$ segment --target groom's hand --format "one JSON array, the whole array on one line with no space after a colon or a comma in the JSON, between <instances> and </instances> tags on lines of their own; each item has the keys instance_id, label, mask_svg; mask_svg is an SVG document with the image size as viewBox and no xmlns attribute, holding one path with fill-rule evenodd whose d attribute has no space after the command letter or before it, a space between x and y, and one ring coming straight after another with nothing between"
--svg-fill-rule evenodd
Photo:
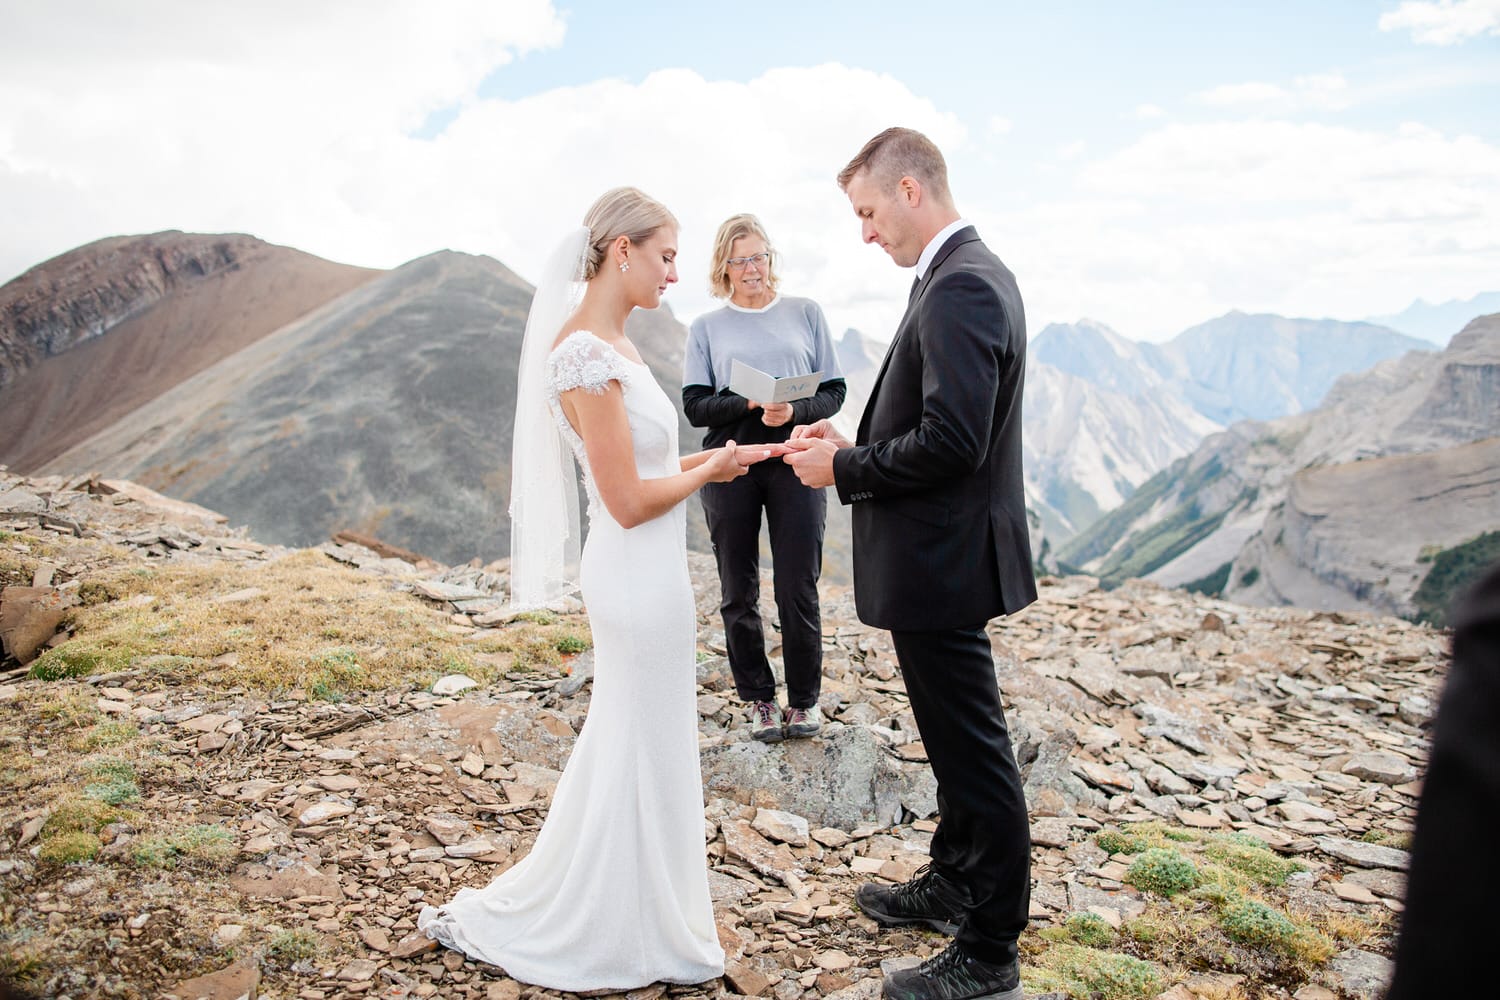
<instances>
[{"instance_id":1,"label":"groom's hand","mask_svg":"<svg viewBox=\"0 0 1500 1000\"><path fill-rule=\"evenodd\" d=\"M799 480L806 486L814 489L834 485L833 458L841 445L828 438L804 436L786 441L787 452L783 457L783 461L792 467Z\"/></svg>"},{"instance_id":2,"label":"groom's hand","mask_svg":"<svg viewBox=\"0 0 1500 1000\"><path fill-rule=\"evenodd\" d=\"M838 432L831 421L827 419L821 419L810 425L796 425L790 435L790 439L824 439L832 442L838 447L849 447L853 444Z\"/></svg>"}]
</instances>

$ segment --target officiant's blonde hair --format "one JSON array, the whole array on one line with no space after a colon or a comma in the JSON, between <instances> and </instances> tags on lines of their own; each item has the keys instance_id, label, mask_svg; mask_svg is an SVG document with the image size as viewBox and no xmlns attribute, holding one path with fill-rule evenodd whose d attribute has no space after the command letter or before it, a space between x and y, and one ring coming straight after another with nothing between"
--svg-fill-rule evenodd
<instances>
[{"instance_id":1,"label":"officiant's blonde hair","mask_svg":"<svg viewBox=\"0 0 1500 1000\"><path fill-rule=\"evenodd\" d=\"M627 237L633 245L648 241L662 226L680 227L676 218L664 205L634 187L618 187L602 194L587 212L583 222L589 232L589 246L583 265L583 280L590 281L598 274L610 244L622 235Z\"/></svg>"},{"instance_id":2,"label":"officiant's blonde hair","mask_svg":"<svg viewBox=\"0 0 1500 1000\"><path fill-rule=\"evenodd\" d=\"M742 213L732 216L723 222L717 231L713 247L709 272L709 288L711 295L717 298L729 298L734 291L728 276L728 264L734 243L737 239L753 236L764 241L769 252L772 248L771 241L763 226L754 214ZM768 289L775 291L779 282L775 269L775 257L774 252L763 272Z\"/></svg>"},{"instance_id":3,"label":"officiant's blonde hair","mask_svg":"<svg viewBox=\"0 0 1500 1000\"><path fill-rule=\"evenodd\" d=\"M862 172L867 173L882 189L894 187L903 176L910 176L922 184L927 191L945 203L951 200L945 159L936 145L922 133L908 128L892 127L873 137L837 175L837 181L841 189L847 190L849 183Z\"/></svg>"}]
</instances>

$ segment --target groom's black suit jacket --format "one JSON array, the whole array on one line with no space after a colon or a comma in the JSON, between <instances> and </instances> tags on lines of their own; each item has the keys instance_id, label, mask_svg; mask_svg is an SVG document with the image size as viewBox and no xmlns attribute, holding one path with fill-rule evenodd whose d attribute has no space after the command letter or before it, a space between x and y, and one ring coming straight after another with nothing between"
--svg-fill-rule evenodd
<instances>
[{"instance_id":1,"label":"groom's black suit jacket","mask_svg":"<svg viewBox=\"0 0 1500 1000\"><path fill-rule=\"evenodd\" d=\"M842 502L852 505L854 575L857 611L862 621L876 627L906 632L978 626L998 614L1015 612L1036 599L1023 490L1021 413L1026 341L1023 307L1014 276L980 240L973 227L963 228L943 243L914 292L867 402L854 447L838 450L834 460L835 485Z\"/></svg>"}]
</instances>

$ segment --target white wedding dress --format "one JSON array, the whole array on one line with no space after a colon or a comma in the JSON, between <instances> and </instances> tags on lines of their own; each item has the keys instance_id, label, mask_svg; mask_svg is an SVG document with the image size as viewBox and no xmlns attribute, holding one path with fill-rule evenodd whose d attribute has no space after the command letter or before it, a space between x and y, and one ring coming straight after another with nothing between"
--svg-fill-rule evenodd
<instances>
[{"instance_id":1,"label":"white wedding dress","mask_svg":"<svg viewBox=\"0 0 1500 1000\"><path fill-rule=\"evenodd\" d=\"M529 855L481 891L464 888L443 908L424 907L417 926L444 945L504 969L515 980L559 990L632 989L658 982L694 984L723 975L724 965L707 884L695 690L696 615L686 559L684 506L629 530L614 522L598 497L582 442L563 416L558 395L576 387L600 393L612 379L622 386L638 471L643 479L680 473L676 411L646 366L631 361L591 333L579 331L566 338L549 356L547 401L583 471L591 525L581 557L580 580L594 639L593 693L587 720L558 784L546 820Z\"/></svg>"}]
</instances>

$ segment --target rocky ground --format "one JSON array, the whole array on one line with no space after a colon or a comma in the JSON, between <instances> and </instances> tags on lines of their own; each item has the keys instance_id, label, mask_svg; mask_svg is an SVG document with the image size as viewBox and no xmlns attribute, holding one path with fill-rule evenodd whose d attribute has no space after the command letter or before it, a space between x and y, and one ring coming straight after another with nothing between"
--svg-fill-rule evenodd
<instances>
[{"instance_id":1,"label":"rocky ground","mask_svg":"<svg viewBox=\"0 0 1500 1000\"><path fill-rule=\"evenodd\" d=\"M504 566L441 567L350 543L299 552L259 545L206 512L125 484L22 479L0 473L0 629L7 655L0 684L0 974L41 995L57 997L526 997L548 995L412 935L419 908L491 879L527 851L591 696L586 619L576 608L514 620L503 611ZM1136 583L1108 593L1087 577L1044 579L1037 604L989 629L1032 816L1034 893L1022 959L1029 995L1120 998L1375 997L1387 975L1429 718L1446 665L1446 635L1396 619L1252 608ZM727 976L698 987L647 988L631 996L876 997L882 968L943 946L934 933L880 931L850 905L860 881L906 879L924 862L936 796L886 635L858 624L845 589L824 588L825 734L772 747L750 742L722 654L712 562L694 558L700 612L699 713L706 800L705 839ZM323 619L272 641L250 613L290 590L327 605L326 578L401 624L399 637ZM299 642L329 643L327 652L273 659ZM111 629L129 614L136 630L123 654Z\"/></svg>"}]
</instances>

